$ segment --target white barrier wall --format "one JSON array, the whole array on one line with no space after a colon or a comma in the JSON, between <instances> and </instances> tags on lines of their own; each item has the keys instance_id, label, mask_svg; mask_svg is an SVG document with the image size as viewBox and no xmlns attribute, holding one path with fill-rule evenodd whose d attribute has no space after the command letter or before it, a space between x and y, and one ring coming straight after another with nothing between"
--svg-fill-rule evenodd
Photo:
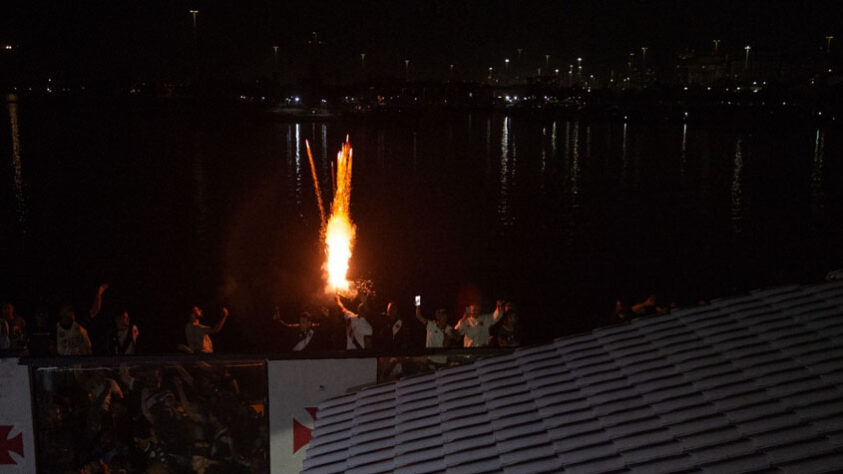
<instances>
[{"instance_id":1,"label":"white barrier wall","mask_svg":"<svg viewBox=\"0 0 843 474\"><path fill-rule=\"evenodd\" d=\"M337 359L269 361L267 369L268 376L271 474L284 474L300 472L316 417L318 417L316 410L318 403L326 399L344 394L350 388L376 382L377 374L377 358L365 359Z\"/></svg>"},{"instance_id":2,"label":"white barrier wall","mask_svg":"<svg viewBox=\"0 0 843 474\"><path fill-rule=\"evenodd\" d=\"M18 364L18 358L5 358L0 360L0 474L22 473L29 474L36 472L33 428L29 377L27 366Z\"/></svg>"}]
</instances>

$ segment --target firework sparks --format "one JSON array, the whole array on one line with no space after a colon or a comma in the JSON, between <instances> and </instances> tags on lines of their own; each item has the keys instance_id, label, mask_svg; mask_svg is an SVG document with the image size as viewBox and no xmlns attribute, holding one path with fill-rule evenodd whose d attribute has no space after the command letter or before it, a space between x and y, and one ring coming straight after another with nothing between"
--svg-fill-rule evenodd
<instances>
[{"instance_id":1,"label":"firework sparks","mask_svg":"<svg viewBox=\"0 0 843 474\"><path fill-rule=\"evenodd\" d=\"M337 156L334 181L335 185L333 200L331 204L330 215L326 220L320 192L313 162L309 147L307 147L322 223L321 231L326 257L323 267L327 282L326 292L341 292L348 291L350 282L346 279L355 239L356 227L350 218L350 203L352 168L352 151L348 137Z\"/></svg>"}]
</instances>

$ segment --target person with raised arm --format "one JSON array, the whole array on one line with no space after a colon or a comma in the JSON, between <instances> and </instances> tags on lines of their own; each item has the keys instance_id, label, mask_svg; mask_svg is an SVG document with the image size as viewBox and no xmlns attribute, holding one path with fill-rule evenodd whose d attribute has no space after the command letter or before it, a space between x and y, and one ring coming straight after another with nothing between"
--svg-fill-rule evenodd
<instances>
[{"instance_id":1,"label":"person with raised arm","mask_svg":"<svg viewBox=\"0 0 843 474\"><path fill-rule=\"evenodd\" d=\"M296 342L291 350L297 352L317 352L321 349L319 333L315 330L319 327L319 323L315 322L313 316L307 311L300 313L298 323L287 323L281 317L280 309L276 308L272 318L286 328L292 329L296 329ZM327 309L323 307L323 315L327 314Z\"/></svg>"},{"instance_id":2,"label":"person with raised arm","mask_svg":"<svg viewBox=\"0 0 843 474\"><path fill-rule=\"evenodd\" d=\"M448 314L446 310L441 308L436 310L434 314L434 319L428 319L423 317L420 303L415 310L415 317L419 322L425 326L426 331L425 348L430 349L434 349L443 348L449 345L452 340L456 335L452 326L448 324ZM428 360L434 364L443 365L447 363L447 356L429 356Z\"/></svg>"},{"instance_id":3,"label":"person with raised arm","mask_svg":"<svg viewBox=\"0 0 843 474\"><path fill-rule=\"evenodd\" d=\"M371 338L373 333L372 327L365 317L362 313L366 303L362 302L358 307L358 313L353 313L344 306L338 294L336 299L339 306L343 313L346 325L346 350L366 350L372 348Z\"/></svg>"},{"instance_id":4,"label":"person with raised arm","mask_svg":"<svg viewBox=\"0 0 843 474\"><path fill-rule=\"evenodd\" d=\"M76 315L71 304L64 304L60 310L60 319L56 326L56 351L58 355L90 355L92 352L92 344L86 328L79 324L76 320ZM102 304L102 295L108 288L108 284L103 284L99 285L92 305L88 314L89 320L93 320L99 314Z\"/></svg>"},{"instance_id":5,"label":"person with raised arm","mask_svg":"<svg viewBox=\"0 0 843 474\"><path fill-rule=\"evenodd\" d=\"M463 347L485 347L489 345L490 339L490 328L504 315L505 302L499 299L496 303L496 310L491 314L486 314L480 315L478 306L473 304L467 307L465 313L458 322L455 327L456 332L463 335Z\"/></svg>"},{"instance_id":6,"label":"person with raised arm","mask_svg":"<svg viewBox=\"0 0 843 474\"><path fill-rule=\"evenodd\" d=\"M193 353L214 353L213 344L211 340L210 335L219 333L224 325L229 315L228 309L224 306L221 311L221 316L216 325L212 327L201 324L200 320L203 314L202 310L197 306L193 306L189 315L189 320L185 326L185 333L187 344L187 348Z\"/></svg>"}]
</instances>

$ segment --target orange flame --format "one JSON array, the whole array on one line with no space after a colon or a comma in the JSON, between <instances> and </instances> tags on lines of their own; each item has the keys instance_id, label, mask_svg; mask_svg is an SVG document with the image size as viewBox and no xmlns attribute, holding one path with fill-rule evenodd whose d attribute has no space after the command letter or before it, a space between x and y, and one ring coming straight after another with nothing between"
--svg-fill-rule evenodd
<instances>
[{"instance_id":1,"label":"orange flame","mask_svg":"<svg viewBox=\"0 0 843 474\"><path fill-rule=\"evenodd\" d=\"M347 275L356 233L356 227L350 219L350 203L352 168L352 150L347 136L337 157L334 197L331 206L331 212L327 222L322 222L322 234L326 255L326 260L323 266L326 276L328 286L325 291L332 292L348 291L349 287ZM317 187L317 198L320 208L320 214L324 217L320 193ZM315 168L310 157L315 186L318 186L315 177Z\"/></svg>"}]
</instances>

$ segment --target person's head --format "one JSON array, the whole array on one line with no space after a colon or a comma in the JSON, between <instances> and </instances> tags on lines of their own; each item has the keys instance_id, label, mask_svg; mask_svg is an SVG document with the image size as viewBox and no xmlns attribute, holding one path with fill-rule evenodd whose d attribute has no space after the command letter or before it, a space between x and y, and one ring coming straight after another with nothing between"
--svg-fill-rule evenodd
<instances>
[{"instance_id":1,"label":"person's head","mask_svg":"<svg viewBox=\"0 0 843 474\"><path fill-rule=\"evenodd\" d=\"M312 326L312 317L309 312L302 312L299 316L299 324L301 329L305 331L309 330Z\"/></svg>"},{"instance_id":2,"label":"person's head","mask_svg":"<svg viewBox=\"0 0 843 474\"><path fill-rule=\"evenodd\" d=\"M199 320L202 316L202 311L199 307L194 305L191 309L189 316L190 321L194 321Z\"/></svg>"},{"instance_id":3,"label":"person's head","mask_svg":"<svg viewBox=\"0 0 843 474\"><path fill-rule=\"evenodd\" d=\"M129 314L126 310L119 312L114 315L114 322L115 326L118 330L122 330L126 329L130 327L130 319Z\"/></svg>"},{"instance_id":4,"label":"person's head","mask_svg":"<svg viewBox=\"0 0 843 474\"><path fill-rule=\"evenodd\" d=\"M176 404L176 398L172 391L166 389L163 395L163 401L164 405L168 408L175 408Z\"/></svg>"},{"instance_id":5,"label":"person's head","mask_svg":"<svg viewBox=\"0 0 843 474\"><path fill-rule=\"evenodd\" d=\"M14 315L14 306L10 303L6 303L2 305L2 317L9 320L13 319Z\"/></svg>"},{"instance_id":6,"label":"person's head","mask_svg":"<svg viewBox=\"0 0 843 474\"><path fill-rule=\"evenodd\" d=\"M65 327L69 327L75 321L76 317L75 313L71 305L67 304L61 307L59 314L60 320L60 324Z\"/></svg>"},{"instance_id":7,"label":"person's head","mask_svg":"<svg viewBox=\"0 0 843 474\"><path fill-rule=\"evenodd\" d=\"M34 320L36 327L45 327L47 324L49 319L46 308L41 307L37 307L34 313Z\"/></svg>"},{"instance_id":8,"label":"person's head","mask_svg":"<svg viewBox=\"0 0 843 474\"><path fill-rule=\"evenodd\" d=\"M448 324L448 314L446 310L441 308L435 311L435 321L438 326L443 327Z\"/></svg>"},{"instance_id":9,"label":"person's head","mask_svg":"<svg viewBox=\"0 0 843 474\"><path fill-rule=\"evenodd\" d=\"M466 309L466 313L468 317L472 318L476 318L479 314L479 307L475 304L471 304L473 305L469 305Z\"/></svg>"}]
</instances>

